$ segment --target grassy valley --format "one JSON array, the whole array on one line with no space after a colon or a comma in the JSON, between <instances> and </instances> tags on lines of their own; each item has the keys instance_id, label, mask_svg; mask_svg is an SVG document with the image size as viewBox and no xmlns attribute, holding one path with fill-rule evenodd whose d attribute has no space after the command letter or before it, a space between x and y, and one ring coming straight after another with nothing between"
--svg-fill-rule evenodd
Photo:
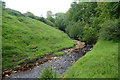
<instances>
[{"instance_id":1,"label":"grassy valley","mask_svg":"<svg viewBox=\"0 0 120 80\"><path fill-rule=\"evenodd\" d=\"M2 4L2 63L2 67L4 71L3 76L8 77L9 77L13 74L18 72L18 77L21 73L22 77L25 73L25 77L27 78L32 76L36 78L42 74L42 78L56 78L56 73L62 72L60 74L61 79L62 78L118 78L118 50L118 45L120 42L120 7L120 2L85 2L81 2L74 0L75 1L71 3L71 6L66 13L59 12L54 14L50 11L47 12L47 18L35 16L34 14L30 12L22 13L18 11L10 9L11 8L6 8L5 2L1 2ZM21 68L27 67L21 71L23 71L31 69L32 72L24 73L23 75L21 72L19 75L19 71L18 69L13 71L9 68L16 68L22 67ZM51 61L49 59L47 64L42 63L42 59L46 59L47 57L51 56L52 53ZM35 69L31 68L32 62L29 61L35 61L35 66L39 66L39 68ZM51 67L52 70L53 66L56 70L55 72L51 72L53 71L43 67L47 66L46 65ZM22 64L25 66L18 66L23 63L28 64L30 63L30 66ZM66 52L61 50L68 48L69 48ZM40 64L43 64L42 68L37 61L41 62ZM75 43L72 39L76 39ZM81 48L82 44L83 45L85 46ZM50 55L46 57L47 53L48 54ZM44 68L47 71L43 71ZM70 48L70 47L74 47L75 48ZM59 56L59 55L63 55L64 56ZM43 60L45 63L47 60L46 61ZM54 77L54 74L51 73L55 73ZM39 57L42 56L42 58ZM1 26L0 29L1 31ZM38 60L35 59L37 58ZM10 75L9 73L10 70Z\"/></svg>"}]
</instances>

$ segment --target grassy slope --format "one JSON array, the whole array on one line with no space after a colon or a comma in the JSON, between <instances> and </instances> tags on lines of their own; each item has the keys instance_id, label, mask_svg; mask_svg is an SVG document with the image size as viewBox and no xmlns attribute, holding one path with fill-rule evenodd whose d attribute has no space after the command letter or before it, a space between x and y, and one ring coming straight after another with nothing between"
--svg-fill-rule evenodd
<instances>
[{"instance_id":1,"label":"grassy slope","mask_svg":"<svg viewBox=\"0 0 120 80\"><path fill-rule=\"evenodd\" d=\"M68 69L64 75L65 78L114 78L118 77L118 43L116 43L109 41L98 41L96 45L94 47L92 51L88 52L85 56L81 58L69 69Z\"/></svg>"},{"instance_id":2,"label":"grassy slope","mask_svg":"<svg viewBox=\"0 0 120 80\"><path fill-rule=\"evenodd\" d=\"M13 16L4 11L3 12L2 32L2 40L3 42L2 47L3 53L2 51L3 59L3 68L6 68L10 66L15 66L20 63L26 60L29 60L42 55L47 54L51 52L55 52L59 49L61 49L74 46L75 43L63 32L45 24L44 23L27 17L28 18L25 18L21 16ZM32 47L38 47L34 49Z\"/></svg>"}]
</instances>

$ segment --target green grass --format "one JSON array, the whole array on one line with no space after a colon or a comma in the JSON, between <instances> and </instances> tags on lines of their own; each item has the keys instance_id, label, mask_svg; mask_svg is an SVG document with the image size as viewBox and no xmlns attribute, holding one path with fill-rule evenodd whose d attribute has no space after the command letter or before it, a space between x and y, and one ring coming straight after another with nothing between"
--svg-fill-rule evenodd
<instances>
[{"instance_id":1,"label":"green grass","mask_svg":"<svg viewBox=\"0 0 120 80\"><path fill-rule=\"evenodd\" d=\"M55 71L52 66L52 68L47 67L46 66L40 76L38 76L38 79L40 80L41 78L46 80L51 80L51 78L57 78L57 74L56 69ZM46 79L46 78L47 78L48 79Z\"/></svg>"},{"instance_id":2,"label":"green grass","mask_svg":"<svg viewBox=\"0 0 120 80\"><path fill-rule=\"evenodd\" d=\"M51 52L57 52L58 49L68 48L69 47L73 47L75 43L63 32L45 24L44 23L37 20L32 19L28 17L16 16L11 15L9 14L4 10L3 9L3 13L2 20L3 18L2 27L2 48L3 64L3 68L7 68L11 66L15 66L22 62L26 61L27 60L33 60L31 59L36 58L42 55L49 54ZM32 48L35 47L34 49Z\"/></svg>"},{"instance_id":3,"label":"green grass","mask_svg":"<svg viewBox=\"0 0 120 80\"><path fill-rule=\"evenodd\" d=\"M66 54L68 53L62 52L55 52L54 54L57 56Z\"/></svg>"},{"instance_id":4,"label":"green grass","mask_svg":"<svg viewBox=\"0 0 120 80\"><path fill-rule=\"evenodd\" d=\"M77 61L72 67L67 70L63 76L65 77L63 78L117 78L118 76L118 43L117 43L110 41L99 40L95 46L94 46L93 50L89 52L84 56Z\"/></svg>"}]
</instances>

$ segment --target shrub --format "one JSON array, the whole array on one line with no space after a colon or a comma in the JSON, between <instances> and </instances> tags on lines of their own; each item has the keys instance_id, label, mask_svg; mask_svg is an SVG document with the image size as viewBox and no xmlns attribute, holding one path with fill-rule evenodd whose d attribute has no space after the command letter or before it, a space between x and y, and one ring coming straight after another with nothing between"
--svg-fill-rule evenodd
<instances>
[{"instance_id":1,"label":"shrub","mask_svg":"<svg viewBox=\"0 0 120 80\"><path fill-rule=\"evenodd\" d=\"M53 71L53 69L48 67L44 67L46 68L43 70L43 72L39 78L45 78L43 79L47 78L47 80L51 80L51 78L56 78L56 71Z\"/></svg>"},{"instance_id":2,"label":"shrub","mask_svg":"<svg viewBox=\"0 0 120 80\"><path fill-rule=\"evenodd\" d=\"M95 17L91 17L89 23L90 24L85 25L83 31L83 35L82 39L88 43L92 44L90 43L96 43L98 38L99 28L100 30L99 24L99 20Z\"/></svg>"},{"instance_id":3,"label":"shrub","mask_svg":"<svg viewBox=\"0 0 120 80\"><path fill-rule=\"evenodd\" d=\"M81 38L83 34L83 28L84 24L82 22L78 21L79 22L70 22L68 26L67 24L66 32L71 36L69 37L76 38L80 37Z\"/></svg>"},{"instance_id":4,"label":"shrub","mask_svg":"<svg viewBox=\"0 0 120 80\"><path fill-rule=\"evenodd\" d=\"M120 40L120 31L119 33L120 27L120 19L113 19L115 20L110 20L106 21L102 24L101 25L100 34L99 34L101 39L109 40L118 41Z\"/></svg>"},{"instance_id":5,"label":"shrub","mask_svg":"<svg viewBox=\"0 0 120 80\"><path fill-rule=\"evenodd\" d=\"M44 23L53 27L55 27L55 24L48 19L44 18L44 22L43 20Z\"/></svg>"},{"instance_id":6,"label":"shrub","mask_svg":"<svg viewBox=\"0 0 120 80\"><path fill-rule=\"evenodd\" d=\"M91 43L95 43L97 40L97 30L94 28L90 27L86 25L84 28L83 32L83 36L82 39L88 43L91 44Z\"/></svg>"},{"instance_id":7,"label":"shrub","mask_svg":"<svg viewBox=\"0 0 120 80\"><path fill-rule=\"evenodd\" d=\"M29 18L35 19L35 15L32 13L28 11L27 13L24 13L24 16L31 17Z\"/></svg>"}]
</instances>

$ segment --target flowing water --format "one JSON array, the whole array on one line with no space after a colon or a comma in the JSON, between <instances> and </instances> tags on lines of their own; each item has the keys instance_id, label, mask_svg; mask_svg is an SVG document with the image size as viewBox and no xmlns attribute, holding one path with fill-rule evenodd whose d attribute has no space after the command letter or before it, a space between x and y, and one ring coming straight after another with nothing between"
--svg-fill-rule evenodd
<instances>
[{"instance_id":1,"label":"flowing water","mask_svg":"<svg viewBox=\"0 0 120 80\"><path fill-rule=\"evenodd\" d=\"M54 67L52 68L56 69L56 72L60 77L63 73L64 75L64 72L72 66L80 57L84 56L86 52L90 51L92 49L90 45L87 45L86 47L77 52L74 52L68 55L68 54L62 56L56 57L55 56L53 61L51 61L45 62L45 63L38 66L35 66L33 69L21 72L15 73L10 76L12 78L35 78L39 77L45 68L46 67L50 67L48 68Z\"/></svg>"}]
</instances>

